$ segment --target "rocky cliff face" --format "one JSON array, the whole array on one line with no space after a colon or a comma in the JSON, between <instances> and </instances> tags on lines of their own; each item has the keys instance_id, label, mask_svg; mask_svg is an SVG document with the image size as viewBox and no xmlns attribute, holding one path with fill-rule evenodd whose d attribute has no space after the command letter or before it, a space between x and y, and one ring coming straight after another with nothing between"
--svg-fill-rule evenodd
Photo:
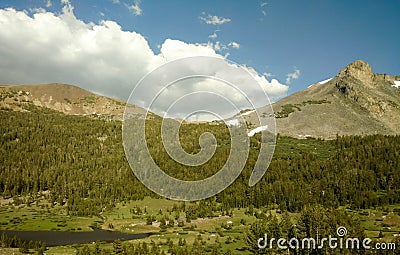
<instances>
[{"instance_id":1,"label":"rocky cliff face","mask_svg":"<svg viewBox=\"0 0 400 255\"><path fill-rule=\"evenodd\" d=\"M399 110L400 104L399 89L395 87L395 81L400 80L400 76L392 76L384 74L375 74L368 63L359 60L349 65L345 68L341 70L337 76L337 80L335 84L339 91L346 96L348 100L359 106L371 115L372 117L381 122L383 127L388 127L396 133L400 131L400 114Z\"/></svg>"},{"instance_id":2,"label":"rocky cliff face","mask_svg":"<svg viewBox=\"0 0 400 255\"><path fill-rule=\"evenodd\" d=\"M372 69L370 65L366 62L361 60L357 60L344 68L338 73L337 78L340 79L346 79L351 78L359 81L365 86L369 86L369 87L373 85L373 83L375 75L372 71Z\"/></svg>"},{"instance_id":3,"label":"rocky cliff face","mask_svg":"<svg viewBox=\"0 0 400 255\"><path fill-rule=\"evenodd\" d=\"M400 89L394 81L400 81L400 76L393 76L385 74L375 74L369 64L365 61L357 60L344 68L333 78L326 82L313 84L306 89L281 100L273 105L275 113L278 133L299 138L308 137L333 138L337 135L354 135L383 134L400 134ZM252 122L251 119L255 116L249 116L248 121Z\"/></svg>"}]
</instances>

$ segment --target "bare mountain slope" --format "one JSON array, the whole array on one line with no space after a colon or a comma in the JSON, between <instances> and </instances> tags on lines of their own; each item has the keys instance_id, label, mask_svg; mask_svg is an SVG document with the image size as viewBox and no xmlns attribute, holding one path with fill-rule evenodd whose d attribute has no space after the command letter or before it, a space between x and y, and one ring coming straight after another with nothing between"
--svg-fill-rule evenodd
<instances>
[{"instance_id":1,"label":"bare mountain slope","mask_svg":"<svg viewBox=\"0 0 400 255\"><path fill-rule=\"evenodd\" d=\"M368 63L358 60L345 67L332 79L311 85L306 89L283 99L273 105L276 119L278 133L299 138L309 137L332 138L338 135L396 134L400 134L400 76L392 76L384 74L375 74ZM50 108L68 114L95 116L106 116L115 119L122 119L125 106L125 102L94 94L75 86L60 84L45 84L41 85L0 85L0 107L23 111L23 104L31 104ZM247 121L255 126L257 122L255 113L243 114ZM144 114L145 110L136 106L138 115Z\"/></svg>"},{"instance_id":2,"label":"bare mountain slope","mask_svg":"<svg viewBox=\"0 0 400 255\"><path fill-rule=\"evenodd\" d=\"M63 84L42 84L38 85L0 85L0 107L9 108L16 110L23 110L23 105L31 103L37 106L45 107L68 114L95 116L106 116L118 119L121 119L125 108L125 102L120 100L113 99L95 94L75 86ZM138 107L138 113L144 113L143 109Z\"/></svg>"},{"instance_id":3,"label":"bare mountain slope","mask_svg":"<svg viewBox=\"0 0 400 255\"><path fill-rule=\"evenodd\" d=\"M273 105L276 118L278 132L282 134L297 137L307 137L334 138L336 134L343 135L394 134L400 134L400 89L394 81L400 81L400 76L392 76L384 74L375 74L368 63L359 60L350 64L339 72L337 76L327 81L311 85L305 90L294 94L278 102Z\"/></svg>"}]
</instances>

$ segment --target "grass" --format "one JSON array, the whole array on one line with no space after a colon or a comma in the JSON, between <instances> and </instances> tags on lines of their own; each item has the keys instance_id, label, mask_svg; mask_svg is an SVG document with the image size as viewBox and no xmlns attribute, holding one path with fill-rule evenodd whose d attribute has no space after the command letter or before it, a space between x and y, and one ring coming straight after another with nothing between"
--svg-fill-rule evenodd
<instances>
[{"instance_id":1,"label":"grass","mask_svg":"<svg viewBox=\"0 0 400 255\"><path fill-rule=\"evenodd\" d=\"M169 212L177 202L164 199L159 199L145 198L144 200L118 204L114 209L103 214L106 219L104 225L112 223L114 228L122 231L138 233L141 232L153 232L155 234L145 239L129 241L130 242L140 242L144 241L149 242L152 240L157 243L166 243L169 237L174 244L178 244L179 238L185 238L187 245L191 246L196 238L200 237L209 246L213 244L218 240L221 244L222 249L225 251L229 248L234 254L238 254L235 248L241 248L245 245L244 240L244 234L248 225L255 221L255 216L250 216L245 214L246 209L234 209L232 217L226 216L218 216L210 218L198 219L188 222L182 227L175 226L167 228L165 232L161 232L159 227L144 225L146 219L149 215L153 215L156 219L161 217L160 212L160 208L163 215L174 219L174 212ZM143 215L137 215L132 219L131 209L141 208ZM228 220L232 222L232 228L229 230L223 228L222 225L227 224ZM245 226L240 223L241 219L245 219ZM146 213L143 212L146 207ZM246 254L241 251L240 254ZM168 249L166 246L162 248Z\"/></svg>"},{"instance_id":2,"label":"grass","mask_svg":"<svg viewBox=\"0 0 400 255\"><path fill-rule=\"evenodd\" d=\"M371 209L356 211L360 218L362 227L364 228L368 237L373 238L378 238L379 233L381 230L384 236L382 239L385 241L389 241L393 238L393 234L400 233L400 214L392 211L396 208L400 208L399 205L392 205L385 208Z\"/></svg>"},{"instance_id":3,"label":"grass","mask_svg":"<svg viewBox=\"0 0 400 255\"><path fill-rule=\"evenodd\" d=\"M8 205L2 205L0 208L0 230L46 230L69 231L90 231L92 230L91 226L97 221L101 221L100 217L72 217L67 215L64 206L59 206L49 207L32 205L33 206L27 206L23 204L18 206Z\"/></svg>"},{"instance_id":4,"label":"grass","mask_svg":"<svg viewBox=\"0 0 400 255\"><path fill-rule=\"evenodd\" d=\"M275 156L279 156L281 158L290 158L301 157L304 152L310 153L320 159L326 159L333 155L335 148L334 141L326 140L324 141L312 138L299 140L294 138L283 136L278 136L278 142L279 146L276 146L275 152Z\"/></svg>"},{"instance_id":5,"label":"grass","mask_svg":"<svg viewBox=\"0 0 400 255\"><path fill-rule=\"evenodd\" d=\"M186 222L182 228L176 225L169 227L163 232L160 227L155 224L146 226L146 220L149 215L153 215L157 219L163 217L176 218L171 208L179 202L163 199L147 198L142 200L118 203L115 207L102 214L103 221L97 217L67 217L64 206L57 206L46 208L44 200L37 206L31 206L21 205L17 207L3 204L0 208L1 229L40 230L48 230L55 229L65 231L77 230L77 226L83 231L88 231L95 222L102 222L102 228L109 229L109 224L113 224L113 230L134 233L154 233L149 238L123 242L139 243L144 241L148 243L152 241L160 245L163 250L168 251L166 241L170 238L174 244L178 244L179 237L185 239L188 246L192 246L194 240L200 236L204 246L209 248L219 241L222 251L231 250L232 254L246 254L246 251L237 251L245 245L245 233L249 225L256 220L254 216L245 215L246 209L234 209L232 217L220 215L212 218L198 219ZM390 241L395 233L400 233L400 217L399 213L400 205L394 205L383 208L348 211L359 217L362 226L366 231L368 237L376 239L382 230L383 236L382 241ZM76 254L76 250L80 249L83 245L69 245L67 246L49 247L45 254ZM0 254L20 254L17 249L6 249L0 248ZM112 243L101 243L99 247L112 250ZM312 140L305 140L303 146L316 146ZM228 221L232 222L231 229L224 228ZM274 209L270 211L280 217ZM142 213L136 212L139 207ZM240 223L243 218L245 225ZM93 244L88 245L93 248Z\"/></svg>"},{"instance_id":6,"label":"grass","mask_svg":"<svg viewBox=\"0 0 400 255\"><path fill-rule=\"evenodd\" d=\"M83 99L87 102L85 103L91 104L95 103L95 99L96 100L94 96L87 96Z\"/></svg>"},{"instance_id":7,"label":"grass","mask_svg":"<svg viewBox=\"0 0 400 255\"><path fill-rule=\"evenodd\" d=\"M275 113L276 118L287 118L291 113L302 110L301 108L302 106L320 104L324 104L331 103L331 102L325 99L323 100L313 100L303 101L302 103L294 104L288 104L282 105L281 110L281 111Z\"/></svg>"}]
</instances>

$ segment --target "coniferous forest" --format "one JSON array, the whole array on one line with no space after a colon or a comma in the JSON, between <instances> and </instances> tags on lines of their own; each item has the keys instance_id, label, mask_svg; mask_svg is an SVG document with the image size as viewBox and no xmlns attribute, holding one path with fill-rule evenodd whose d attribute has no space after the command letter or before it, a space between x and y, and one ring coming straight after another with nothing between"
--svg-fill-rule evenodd
<instances>
[{"instance_id":1,"label":"coniferous forest","mask_svg":"<svg viewBox=\"0 0 400 255\"><path fill-rule=\"evenodd\" d=\"M249 226L246 238L248 252L256 253L261 252L254 248L255 240L263 233L279 233L288 237L295 234L291 228L293 221L288 215L294 213L299 214L297 233L307 236L315 232L313 222L320 222L319 228L327 233L343 222L350 222L351 230L358 236L364 235L357 222L344 212L343 208L354 210L383 207L400 203L400 136L385 136L381 135L337 137L333 140L300 139L278 136L274 157L263 179L253 187L248 187L248 181L257 158L261 136L257 133L251 140L249 156L245 168L237 180L228 188L216 196L197 203L188 203L183 209L188 220L210 216L216 211L228 211L238 208L247 208L249 214L256 214L258 220ZM136 179L127 162L123 148L121 135L122 123L118 121L111 121L64 114L43 108L29 106L24 112L2 109L0 116L0 193L3 198L23 199L22 203L34 203L39 195L44 193L52 204L65 205L69 216L97 216L103 211L113 208L116 203L142 199L146 197L161 198L150 191ZM199 152L198 138L204 131L212 132L217 139L218 144L215 156L209 163L200 167L186 167L173 162L163 148L156 134L159 130L161 120L152 117L146 124L149 149L156 162L170 175L180 179L200 179L210 176L223 166L230 151L229 133L224 125L186 124L181 128L181 146L189 153ZM116 241L114 252L118 254L161 254L156 245L122 246ZM202 250L201 240L196 240L188 249L185 245L171 246L169 254L208 254L206 250ZM269 213L259 214L253 212L253 208L275 208L284 214L279 219ZM81 250L81 254L91 254Z\"/></svg>"}]
</instances>

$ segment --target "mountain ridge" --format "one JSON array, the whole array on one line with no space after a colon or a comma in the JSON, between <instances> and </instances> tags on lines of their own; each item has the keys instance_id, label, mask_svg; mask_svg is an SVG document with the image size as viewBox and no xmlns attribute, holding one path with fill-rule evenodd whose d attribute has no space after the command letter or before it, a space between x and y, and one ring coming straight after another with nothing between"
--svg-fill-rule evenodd
<instances>
[{"instance_id":1,"label":"mountain ridge","mask_svg":"<svg viewBox=\"0 0 400 255\"><path fill-rule=\"evenodd\" d=\"M277 133L298 138L304 138L311 137L327 139L331 139L339 135L400 134L400 75L396 76L374 73L370 65L365 61L357 60L342 68L336 76L321 82L314 83L304 90L288 96L273 104L276 119ZM126 102L95 94L73 85L55 83L53 84L25 85L0 85L0 107L16 110L23 110L23 104L32 103L37 106L45 107L68 114L89 116L106 117L112 119L122 120ZM250 125L256 126L258 122L254 111L242 115ZM136 114L143 115L146 111L140 107L136 107Z\"/></svg>"},{"instance_id":2,"label":"mountain ridge","mask_svg":"<svg viewBox=\"0 0 400 255\"><path fill-rule=\"evenodd\" d=\"M23 105L31 103L36 106L49 108L66 114L75 115L105 117L108 119L113 119L122 120L126 102L93 93L74 85L71 85L59 83L51 83L49 84L21 85L8 84L6 85L0 85L0 107L8 109L24 111ZM144 113L143 109L137 107L137 113Z\"/></svg>"},{"instance_id":3,"label":"mountain ridge","mask_svg":"<svg viewBox=\"0 0 400 255\"><path fill-rule=\"evenodd\" d=\"M303 90L281 100L273 105L275 113L278 132L282 134L300 138L306 137L333 138L337 135L356 135L381 134L400 134L400 89L393 86L395 81L400 80L400 76L393 76L385 74L375 74L369 64L364 61L358 60L341 69L336 76L322 84L316 83ZM284 112L283 116L278 114Z\"/></svg>"}]
</instances>

